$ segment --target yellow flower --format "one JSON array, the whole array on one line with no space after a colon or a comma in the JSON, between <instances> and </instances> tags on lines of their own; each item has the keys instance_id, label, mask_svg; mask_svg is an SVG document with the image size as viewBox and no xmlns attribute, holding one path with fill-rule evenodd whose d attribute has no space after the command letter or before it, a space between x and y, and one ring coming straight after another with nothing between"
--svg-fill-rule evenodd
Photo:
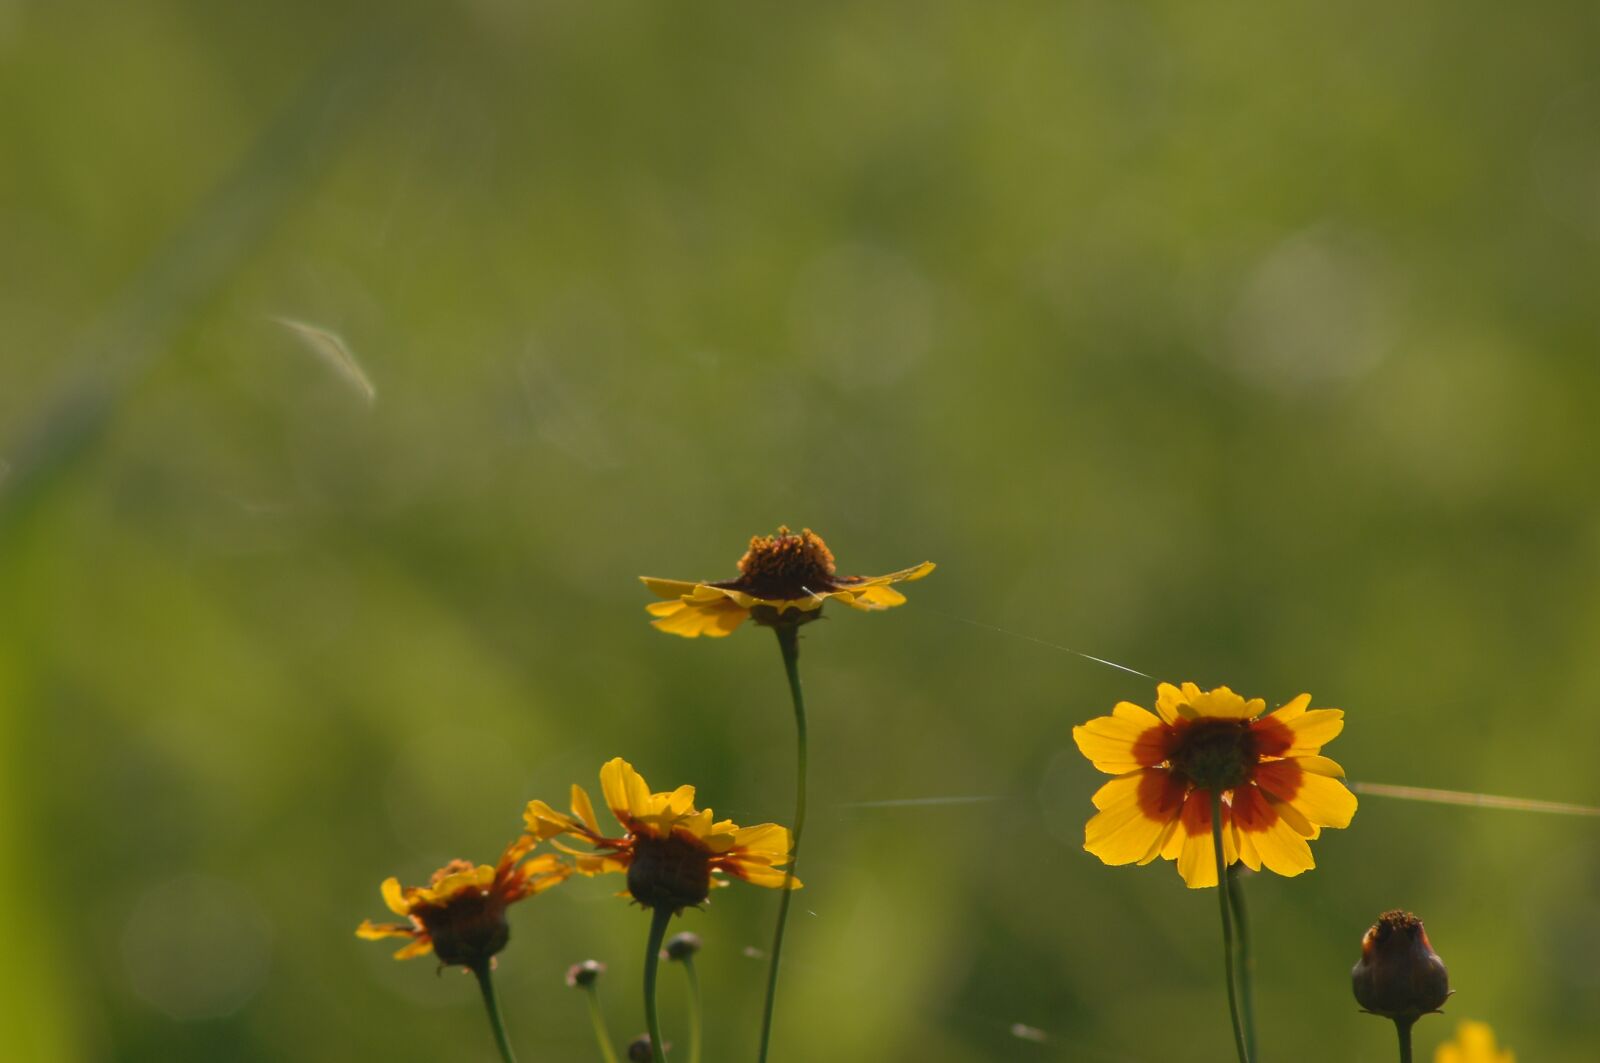
<instances>
[{"instance_id":1,"label":"yellow flower","mask_svg":"<svg viewBox=\"0 0 1600 1063\"><path fill-rule=\"evenodd\" d=\"M1357 799L1340 781L1344 769L1318 752L1343 730L1342 710L1308 708L1311 696L1304 693L1267 716L1263 699L1246 700L1224 686L1203 693L1193 682L1178 686L1159 684L1155 715L1127 701L1072 731L1079 749L1099 770L1115 776L1092 797L1099 812L1086 823L1085 848L1110 866L1173 859L1189 888L1210 887L1218 883L1211 831L1210 794L1222 792L1224 858L1229 865L1242 860L1247 866L1291 877L1315 866L1307 840L1317 838L1322 827L1347 827L1357 807Z\"/></svg>"},{"instance_id":2,"label":"yellow flower","mask_svg":"<svg viewBox=\"0 0 1600 1063\"><path fill-rule=\"evenodd\" d=\"M1438 1046L1435 1056L1435 1063L1515 1063L1515 1056L1511 1051L1498 1049L1492 1028L1483 1022L1465 1021L1459 1024L1455 1040Z\"/></svg>"},{"instance_id":3,"label":"yellow flower","mask_svg":"<svg viewBox=\"0 0 1600 1063\"><path fill-rule=\"evenodd\" d=\"M751 615L760 623L799 623L815 619L829 598L861 611L879 611L905 603L906 598L889 584L920 579L935 569L931 561L883 576L837 576L834 557L822 539L807 528L797 535L781 526L774 536L754 536L738 565L741 574L733 580L693 582L640 577L650 590L665 601L648 605L655 628L685 637L726 637Z\"/></svg>"},{"instance_id":4,"label":"yellow flower","mask_svg":"<svg viewBox=\"0 0 1600 1063\"><path fill-rule=\"evenodd\" d=\"M564 835L581 839L593 847L591 853L566 850L576 857L576 869L582 874L626 873L630 895L645 907L678 910L704 903L712 887L727 884L714 876L726 874L763 887L783 888L787 877L781 867L789 861L791 847L789 830L773 823L741 828L730 820L715 821L711 810L694 808L695 788L687 785L670 792L652 793L643 777L621 758L613 758L599 771L604 798L626 834L618 839L602 835L588 793L575 784L571 792L571 815L563 814L538 799L528 804L524 817L531 836L542 840ZM800 888L800 881L790 878L791 888Z\"/></svg>"},{"instance_id":5,"label":"yellow flower","mask_svg":"<svg viewBox=\"0 0 1600 1063\"><path fill-rule=\"evenodd\" d=\"M402 887L394 876L385 880L380 889L391 911L410 920L403 924L376 924L366 919L355 932L369 941L390 937L408 937L412 941L394 954L401 960L436 952L442 963L476 968L502 949L510 937L505 911L510 904L548 889L569 877L573 869L551 853L525 860L538 839L524 834L507 847L495 867L456 859L433 873L429 886Z\"/></svg>"}]
</instances>

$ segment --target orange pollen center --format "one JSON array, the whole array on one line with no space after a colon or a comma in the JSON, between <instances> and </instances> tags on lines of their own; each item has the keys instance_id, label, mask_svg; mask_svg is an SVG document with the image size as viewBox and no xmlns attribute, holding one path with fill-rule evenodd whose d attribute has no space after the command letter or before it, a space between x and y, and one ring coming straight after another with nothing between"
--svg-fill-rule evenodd
<instances>
[{"instance_id":1,"label":"orange pollen center","mask_svg":"<svg viewBox=\"0 0 1600 1063\"><path fill-rule=\"evenodd\" d=\"M1256 739L1249 720L1202 719L1180 723L1175 729L1177 733L1170 757L1173 768L1200 788L1219 792L1232 789L1248 781L1259 759Z\"/></svg>"},{"instance_id":2,"label":"orange pollen center","mask_svg":"<svg viewBox=\"0 0 1600 1063\"><path fill-rule=\"evenodd\" d=\"M830 588L836 570L834 557L823 540L807 528L797 535L783 525L774 536L754 536L738 565L741 575L739 586L758 596L776 599L802 598L809 592L821 592Z\"/></svg>"}]
</instances>

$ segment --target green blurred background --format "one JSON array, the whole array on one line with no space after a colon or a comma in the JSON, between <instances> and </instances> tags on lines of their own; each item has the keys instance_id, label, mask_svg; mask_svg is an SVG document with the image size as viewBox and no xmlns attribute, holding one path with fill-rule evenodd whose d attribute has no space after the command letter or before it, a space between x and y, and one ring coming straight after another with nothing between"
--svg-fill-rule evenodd
<instances>
[{"instance_id":1,"label":"green blurred background","mask_svg":"<svg viewBox=\"0 0 1600 1063\"><path fill-rule=\"evenodd\" d=\"M1600 237L1600 15L1592 3L1348 5L467 2L430 4L0 1L0 887L11 957L0 973L0 1055L13 1060L491 1060L492 1046L470 980L353 937L389 873L416 882L449 857L493 858L533 795L557 800L620 753L661 789L691 780L717 810L751 822L788 816L793 736L777 649L763 630L689 643L650 630L636 576L725 577L750 535L787 523L821 531L851 573L939 562L902 610L872 617L835 610L803 642L813 725L813 812L779 1018L777 1061L1228 1059L1214 894L1184 890L1172 866L1108 869L1080 850L1096 774L1071 746L1070 727L1153 684L1005 631L1280 702L1304 689L1350 715L1332 752L1355 778L1600 804L1600 506L1596 271ZM1420 1059L1465 1016L1489 1020L1524 1061L1593 1059L1600 1040L1600 822L1369 799L1301 879L1252 879L1264 1057L1318 1061L1388 1059L1388 1024L1356 1014L1347 977L1370 919L1396 904L1422 914L1458 988L1446 1017L1419 1026ZM500 985L525 1060L594 1059L581 1000L561 983L568 963L597 956L617 1037L643 1029L636 985L646 921L600 882L578 882L516 908ZM773 893L734 887L682 924L703 934L712 1061L752 1057ZM339 332L376 384L371 403L273 319L285 315ZM683 1043L682 980L665 971L667 1036ZM851 807L864 801L985 797L929 807Z\"/></svg>"}]
</instances>

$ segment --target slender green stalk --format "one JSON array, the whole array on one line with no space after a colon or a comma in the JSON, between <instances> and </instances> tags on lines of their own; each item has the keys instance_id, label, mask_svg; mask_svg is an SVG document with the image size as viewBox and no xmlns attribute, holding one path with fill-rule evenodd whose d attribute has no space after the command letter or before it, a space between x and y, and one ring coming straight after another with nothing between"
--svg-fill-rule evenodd
<instances>
[{"instance_id":1,"label":"slender green stalk","mask_svg":"<svg viewBox=\"0 0 1600 1063\"><path fill-rule=\"evenodd\" d=\"M1226 870L1222 837L1221 791L1213 790L1211 794L1211 823L1215 864L1218 874L1219 904L1222 923L1225 960L1225 976L1230 1016L1239 1063L1249 1063L1250 1059L1243 1032L1235 987L1235 965L1233 951L1233 937L1228 884L1229 878Z\"/></svg>"},{"instance_id":2,"label":"slender green stalk","mask_svg":"<svg viewBox=\"0 0 1600 1063\"><path fill-rule=\"evenodd\" d=\"M652 911L652 921L647 942L644 975L645 1012L654 1063L665 1063L665 1051L657 1012L656 991L657 973L662 943L666 930L674 913L669 907L659 906Z\"/></svg>"},{"instance_id":3,"label":"slender green stalk","mask_svg":"<svg viewBox=\"0 0 1600 1063\"><path fill-rule=\"evenodd\" d=\"M472 969L478 980L489 1019L502 1060L506 1063L517 1063L508 1039L491 976L491 960L476 964Z\"/></svg>"},{"instance_id":4,"label":"slender green stalk","mask_svg":"<svg viewBox=\"0 0 1600 1063\"><path fill-rule=\"evenodd\" d=\"M1395 1020L1399 1045L1399 1063L1412 1063L1412 1029L1416 1019L1400 1019Z\"/></svg>"},{"instance_id":5,"label":"slender green stalk","mask_svg":"<svg viewBox=\"0 0 1600 1063\"><path fill-rule=\"evenodd\" d=\"M702 1029L702 1009L700 985L692 955L685 955L682 961L688 982L690 1003L689 1022L690 1026L689 1063L701 1063Z\"/></svg>"},{"instance_id":6,"label":"slender green stalk","mask_svg":"<svg viewBox=\"0 0 1600 1063\"><path fill-rule=\"evenodd\" d=\"M798 637L797 624L782 624L774 628L783 658L793 703L797 736L796 806L791 833L791 849L770 956L758 1061L764 1063L767 1059L774 1011L780 959L792 893L791 884L795 873L806 812L807 732L805 706L798 669Z\"/></svg>"},{"instance_id":7,"label":"slender green stalk","mask_svg":"<svg viewBox=\"0 0 1600 1063\"><path fill-rule=\"evenodd\" d=\"M599 1049L604 1063L617 1063L616 1053L604 1020L597 988L591 983L585 989L591 1021Z\"/></svg>"},{"instance_id":8,"label":"slender green stalk","mask_svg":"<svg viewBox=\"0 0 1600 1063\"><path fill-rule=\"evenodd\" d=\"M1229 896L1238 944L1237 969L1241 1007L1247 1050L1252 1060L1259 1060L1256 1033L1253 1000L1254 961L1241 872L1243 864L1236 864L1228 869L1229 883Z\"/></svg>"}]
</instances>

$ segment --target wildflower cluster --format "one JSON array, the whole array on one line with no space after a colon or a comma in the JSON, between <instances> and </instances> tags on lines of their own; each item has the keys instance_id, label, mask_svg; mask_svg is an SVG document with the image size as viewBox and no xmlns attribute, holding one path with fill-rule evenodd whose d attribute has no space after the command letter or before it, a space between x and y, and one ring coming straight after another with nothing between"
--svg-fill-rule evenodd
<instances>
[{"instance_id":1,"label":"wildflower cluster","mask_svg":"<svg viewBox=\"0 0 1600 1063\"><path fill-rule=\"evenodd\" d=\"M734 578L714 582L642 578L659 600L647 607L655 628L686 638L727 636L750 620L777 636L796 722L795 810L791 824L740 825L699 806L693 785L655 793L630 762L615 756L599 769L600 792L617 829L603 828L588 790L574 783L564 812L539 799L526 804L523 831L492 866L453 861L435 872L427 886L404 887L393 877L381 886L385 902L405 923L360 924L362 938L405 937L397 959L434 953L441 964L466 968L478 976L503 1060L513 1059L488 973L510 939L509 906L574 879L623 875L626 897L651 914L644 965L644 1009L647 1029L618 1055L602 1017L597 987L606 965L591 959L568 968L565 982L586 996L601 1056L608 1063L624 1058L664 1063L667 1049L656 1008L656 973L662 958L682 968L690 987L689 1061L700 1063L700 983L694 961L704 944L694 933L665 938L670 921L734 879L778 891L780 897L768 967L758 1063L767 1058L790 895L802 885L795 873L806 813L807 720L799 672L799 631L833 601L863 613L886 610L907 601L894 584L922 579L934 569L931 561L882 576L840 576L831 550L815 532L780 527L774 535L752 537ZM1344 711L1316 706L1304 692L1268 712L1266 700L1187 682L1157 685L1153 711L1129 701L1072 729L1073 740L1095 769L1111 776L1091 797L1095 811L1085 825L1084 848L1108 866L1173 861L1189 889L1218 888L1229 1018L1240 1063L1256 1057L1241 869L1295 877L1317 866L1310 845L1325 829L1349 827L1359 806L1340 765L1321 751L1344 730ZM1451 995L1448 974L1417 916L1396 909L1383 914L1365 933L1351 984L1360 1009L1395 1022L1402 1063L1411 1061L1411 1028L1421 1016L1438 1010ZM1469 1023L1439 1053L1436 1063L1512 1063L1485 1026Z\"/></svg>"}]
</instances>

